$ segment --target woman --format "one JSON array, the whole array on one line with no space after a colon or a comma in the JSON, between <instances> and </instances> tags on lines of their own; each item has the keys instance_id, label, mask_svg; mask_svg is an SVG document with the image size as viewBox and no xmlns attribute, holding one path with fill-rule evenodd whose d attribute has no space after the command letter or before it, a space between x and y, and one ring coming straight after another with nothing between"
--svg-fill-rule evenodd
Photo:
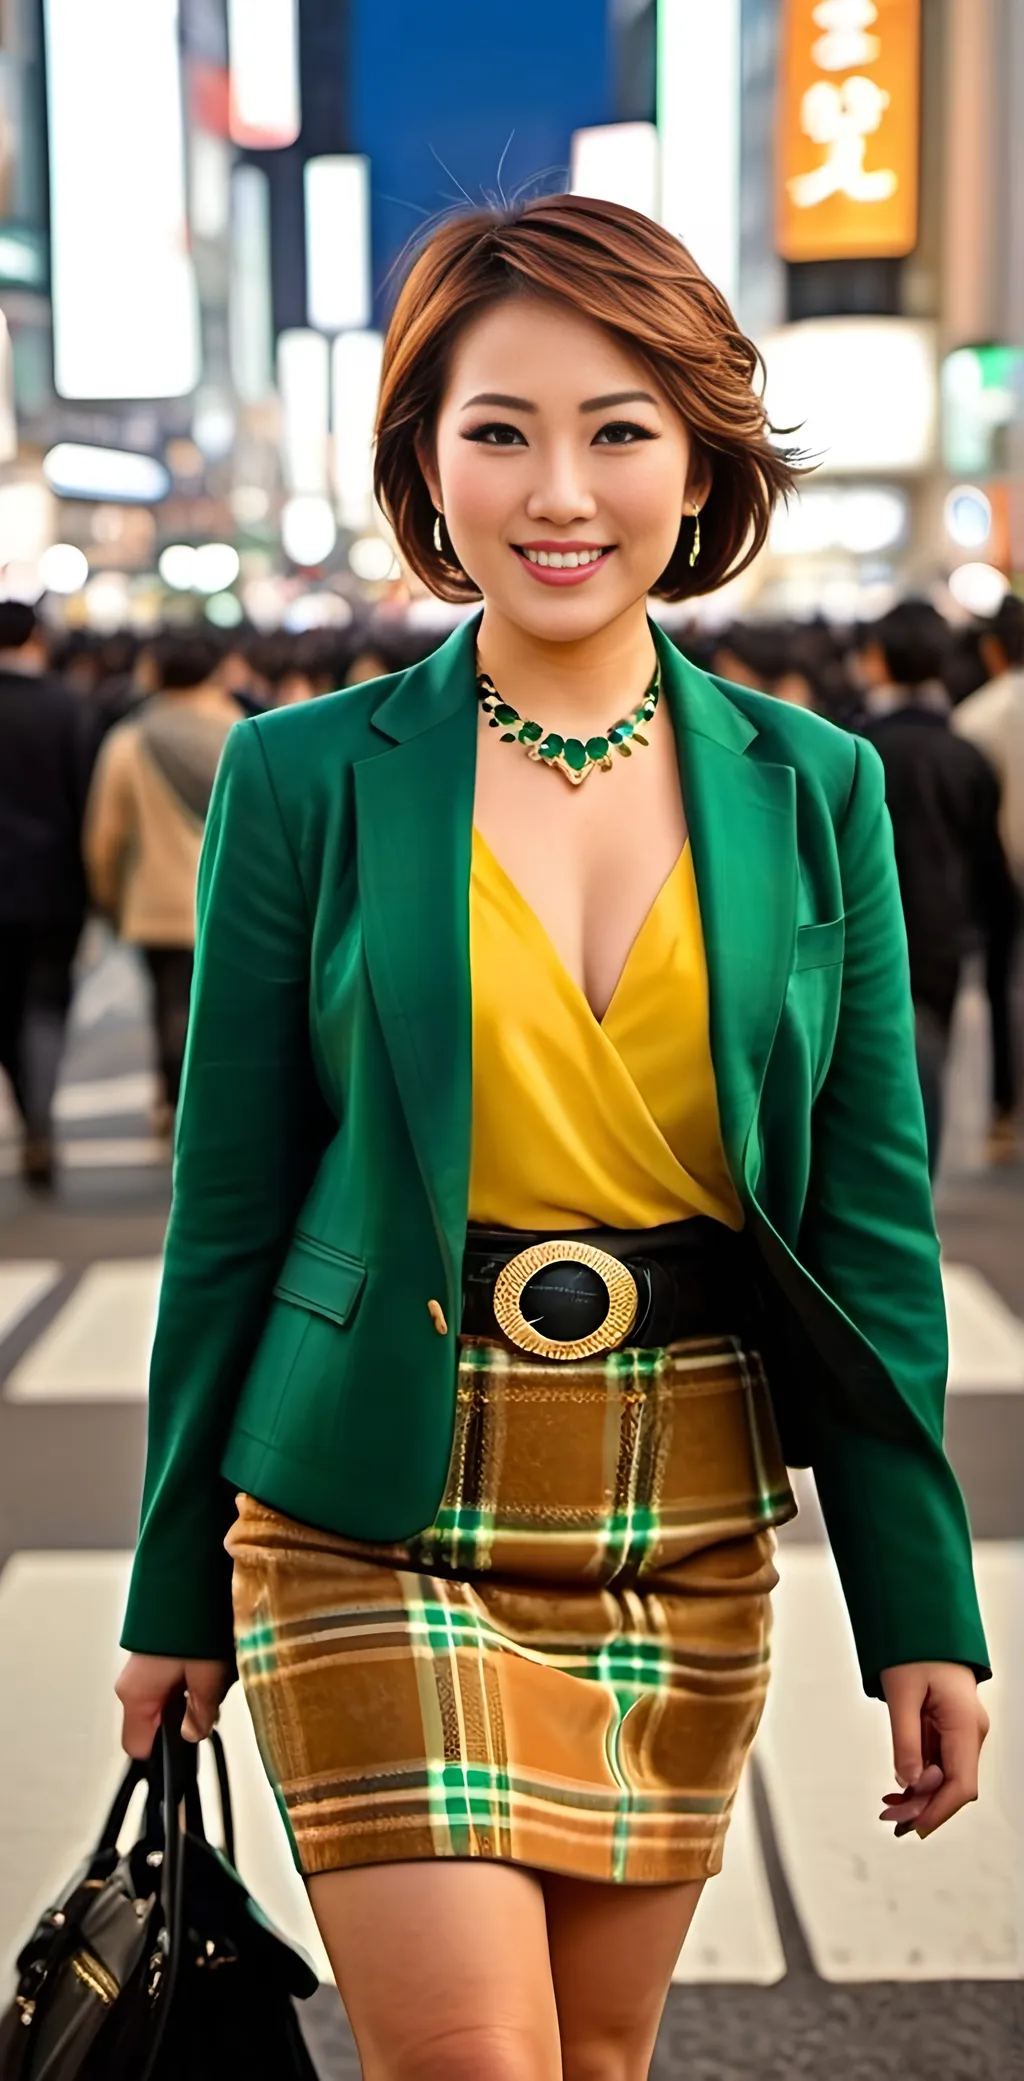
<instances>
[{"instance_id":1,"label":"woman","mask_svg":"<svg viewBox=\"0 0 1024 2081\"><path fill-rule=\"evenodd\" d=\"M195 1011L153 1377L149 1470L120 1687L129 1753L147 1754L164 1700L186 1685L192 1735L205 1731L232 1676L231 1562L238 1661L266 1761L369 2077L644 2076L673 1967L705 1879L718 1870L735 1787L764 1703L775 1526L795 1512L784 1464L813 1464L869 1691L888 1701L899 1781L886 1815L926 1835L974 1795L986 1664L963 1504L940 1445L945 1331L899 906L877 758L814 716L714 681L687 665L646 614L646 600L708 591L755 554L794 468L768 441L751 348L716 290L669 234L627 208L559 195L437 229L411 268L388 332L378 422L377 489L409 564L445 598L485 603L434 656L410 670L232 733L205 844Z\"/></svg>"}]
</instances>

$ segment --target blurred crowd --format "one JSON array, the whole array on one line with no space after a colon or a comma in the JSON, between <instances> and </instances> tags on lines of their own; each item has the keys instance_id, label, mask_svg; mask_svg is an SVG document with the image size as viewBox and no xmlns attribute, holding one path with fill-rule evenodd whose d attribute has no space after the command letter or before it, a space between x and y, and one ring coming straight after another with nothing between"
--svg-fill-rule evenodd
<instances>
[{"instance_id":1,"label":"blurred crowd","mask_svg":"<svg viewBox=\"0 0 1024 2081\"><path fill-rule=\"evenodd\" d=\"M0 1056L22 1125L21 1166L26 1182L44 1189L54 1177L53 1107L83 928L91 911L137 951L149 980L159 1084L153 1131L171 1137L181 1077L192 975L195 884L204 823L224 737L238 718L312 698L405 667L426 655L447 633L398 613L368 610L347 625L289 634L181 625L147 636L51 631L28 604L0 601ZM725 679L815 711L872 740L883 761L908 937L920 1073L933 1169L941 1142L943 1083L954 1009L966 959L980 960L991 1013L990 1156L997 1161L1014 1153L1021 1052L1021 921L1024 908L1024 603L1010 595L994 617L954 631L927 600L904 600L878 621L839 628L826 622L738 624L712 633L673 626L671 635L690 660Z\"/></svg>"}]
</instances>

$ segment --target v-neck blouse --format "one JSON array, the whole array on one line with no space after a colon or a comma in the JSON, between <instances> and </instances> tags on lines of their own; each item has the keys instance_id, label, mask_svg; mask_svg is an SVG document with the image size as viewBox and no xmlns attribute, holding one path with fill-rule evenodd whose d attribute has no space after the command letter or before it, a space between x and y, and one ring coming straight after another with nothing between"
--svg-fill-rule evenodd
<instances>
[{"instance_id":1,"label":"v-neck blouse","mask_svg":"<svg viewBox=\"0 0 1024 2081\"><path fill-rule=\"evenodd\" d=\"M703 1213L738 1230L744 1217L724 1159L710 1046L707 970L690 846L686 843L634 941L603 1019L599 1022L579 985L569 975L541 921L474 826L470 902L470 935L473 1013L473 1126L469 1219L481 1223L527 1229L654 1226Z\"/></svg>"}]
</instances>

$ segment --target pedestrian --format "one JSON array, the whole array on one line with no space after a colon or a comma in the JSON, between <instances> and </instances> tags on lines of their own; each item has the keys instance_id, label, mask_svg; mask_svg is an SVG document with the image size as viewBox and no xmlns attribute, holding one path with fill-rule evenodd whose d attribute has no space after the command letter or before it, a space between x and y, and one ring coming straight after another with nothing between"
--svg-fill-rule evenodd
<instances>
[{"instance_id":1,"label":"pedestrian","mask_svg":"<svg viewBox=\"0 0 1024 2081\"><path fill-rule=\"evenodd\" d=\"M98 908L112 919L123 942L140 948L150 976L162 1093L153 1121L161 1132L170 1134L178 1101L189 1010L195 928L195 889L202 836L213 784L225 737L242 712L232 698L209 679L218 659L215 644L200 633L170 633L152 647L158 691L141 709L109 731L98 759L87 808L85 851L92 896Z\"/></svg>"},{"instance_id":2,"label":"pedestrian","mask_svg":"<svg viewBox=\"0 0 1024 2081\"><path fill-rule=\"evenodd\" d=\"M980 749L994 769L1000 785L1000 831L1012 881L1006 900L994 918L986 947L986 984L990 1010L992 1045L992 1107L988 1150L994 1162L1012 1159L1016 1146L1016 1118L1021 1072L1024 979L1020 974L1021 923L1024 916L1024 601L1008 595L994 617L975 631L987 680L953 709L952 726L957 735Z\"/></svg>"},{"instance_id":3,"label":"pedestrian","mask_svg":"<svg viewBox=\"0 0 1024 2081\"><path fill-rule=\"evenodd\" d=\"M974 943L983 943L1008 899L1008 879L998 833L999 788L990 764L972 746L951 734L949 698L941 675L949 639L947 624L930 602L908 598L885 615L861 638L860 657L866 716L862 728L882 758L908 942L918 1067L927 1123L930 1169L936 1171L941 1147L944 1078L954 1009L965 957Z\"/></svg>"},{"instance_id":4,"label":"pedestrian","mask_svg":"<svg viewBox=\"0 0 1024 2081\"><path fill-rule=\"evenodd\" d=\"M94 744L87 707L50 672L45 636L33 607L15 600L0 602L0 1063L7 1075L22 1125L21 1174L29 1186L48 1189L54 1178L53 1106L72 995L72 968L85 914L86 892L81 856L81 828Z\"/></svg>"},{"instance_id":5,"label":"pedestrian","mask_svg":"<svg viewBox=\"0 0 1024 2081\"><path fill-rule=\"evenodd\" d=\"M765 1701L776 1527L796 1512L786 1464L813 1464L869 1694L888 1702L898 1782L885 1817L927 1836L975 1795L987 1668L964 1505L941 1445L946 1336L898 889L875 751L802 708L717 682L688 665L646 608L712 591L756 554L799 462L769 438L754 348L677 238L633 209L574 194L458 213L427 235L387 329L376 435L376 490L407 565L435 595L477 609L421 664L238 726L225 751L203 849L197 984L151 1383L148 1475L118 1682L129 1754L148 1754L163 1711L186 1689L191 1737L208 1729L236 1667L368 2076L521 2081L647 2072L669 1980L704 1882L719 1869L737 1785Z\"/></svg>"}]
</instances>

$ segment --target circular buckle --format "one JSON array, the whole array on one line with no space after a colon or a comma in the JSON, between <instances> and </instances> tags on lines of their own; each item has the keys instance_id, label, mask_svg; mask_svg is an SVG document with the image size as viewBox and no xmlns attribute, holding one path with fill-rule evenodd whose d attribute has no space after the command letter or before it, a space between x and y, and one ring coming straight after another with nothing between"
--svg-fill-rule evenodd
<instances>
[{"instance_id":1,"label":"circular buckle","mask_svg":"<svg viewBox=\"0 0 1024 2081\"><path fill-rule=\"evenodd\" d=\"M502 1331L515 1346L534 1355L560 1360L568 1360L595 1355L616 1348L636 1321L639 1300L637 1284L623 1262L594 1246L565 1239L531 1246L507 1262L496 1279L493 1299L494 1313ZM545 1266L560 1262L581 1263L597 1273L607 1289L609 1304L603 1323L583 1338L556 1341L541 1334L522 1313L521 1296L530 1279Z\"/></svg>"}]
</instances>

